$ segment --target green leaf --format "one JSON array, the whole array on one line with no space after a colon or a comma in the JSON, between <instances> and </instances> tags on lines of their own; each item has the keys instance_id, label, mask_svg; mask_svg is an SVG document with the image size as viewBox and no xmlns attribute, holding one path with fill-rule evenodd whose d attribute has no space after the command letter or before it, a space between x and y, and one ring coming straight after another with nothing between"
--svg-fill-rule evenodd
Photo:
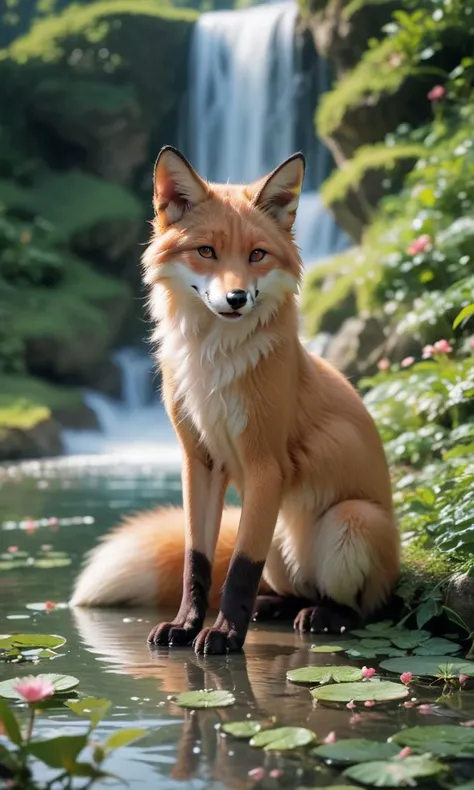
<instances>
[{"instance_id":1,"label":"green leaf","mask_svg":"<svg viewBox=\"0 0 474 790\"><path fill-rule=\"evenodd\" d=\"M16 718L13 712L8 705L3 699L0 699L0 721L13 744L18 746L22 743L22 739L20 729Z\"/></svg>"},{"instance_id":2,"label":"green leaf","mask_svg":"<svg viewBox=\"0 0 474 790\"><path fill-rule=\"evenodd\" d=\"M252 738L250 742L251 746L263 748L267 751L284 751L291 750L302 747L315 742L316 738L315 733L308 729L300 727L283 727L272 730L265 731L259 733Z\"/></svg>"},{"instance_id":3,"label":"green leaf","mask_svg":"<svg viewBox=\"0 0 474 790\"><path fill-rule=\"evenodd\" d=\"M323 644L321 645L312 645L309 651L316 653L334 653L343 651L347 648L341 645L329 645Z\"/></svg>"},{"instance_id":4,"label":"green leaf","mask_svg":"<svg viewBox=\"0 0 474 790\"><path fill-rule=\"evenodd\" d=\"M78 736L61 736L44 741L34 741L30 743L29 750L35 757L43 762L50 767L55 768L67 768L70 763L75 763L77 757L87 744L88 734Z\"/></svg>"},{"instance_id":5,"label":"green leaf","mask_svg":"<svg viewBox=\"0 0 474 790\"><path fill-rule=\"evenodd\" d=\"M453 329L455 329L461 324L468 321L474 314L474 303L463 308L458 314L455 319L453 323Z\"/></svg>"},{"instance_id":6,"label":"green leaf","mask_svg":"<svg viewBox=\"0 0 474 790\"><path fill-rule=\"evenodd\" d=\"M52 558L50 559L45 557L43 558L39 558L34 561L33 567L43 569L50 569L52 568L69 566L73 561L69 558Z\"/></svg>"},{"instance_id":7,"label":"green leaf","mask_svg":"<svg viewBox=\"0 0 474 790\"><path fill-rule=\"evenodd\" d=\"M56 674L54 673L43 673L34 677L40 677L46 681L52 683L55 688L55 693L61 693L66 692L74 688L79 684L79 680L73 676ZM16 677L14 678L0 682L0 697L24 701L22 696L13 688L22 678Z\"/></svg>"},{"instance_id":8,"label":"green leaf","mask_svg":"<svg viewBox=\"0 0 474 790\"><path fill-rule=\"evenodd\" d=\"M411 650L430 638L430 632L421 630L414 630L410 631L408 630L396 635L394 633L390 638L394 645L398 648L407 650Z\"/></svg>"},{"instance_id":9,"label":"green leaf","mask_svg":"<svg viewBox=\"0 0 474 790\"><path fill-rule=\"evenodd\" d=\"M66 639L63 636L38 634L19 634L6 637L0 639L0 650L8 650L13 648L26 649L36 648L40 649L44 649L48 648L52 649L60 647L66 643Z\"/></svg>"},{"instance_id":10,"label":"green leaf","mask_svg":"<svg viewBox=\"0 0 474 790\"><path fill-rule=\"evenodd\" d=\"M108 736L103 746L106 751L111 751L128 745L142 738L147 734L147 730L143 729L136 729L131 728L127 729L122 729Z\"/></svg>"},{"instance_id":11,"label":"green leaf","mask_svg":"<svg viewBox=\"0 0 474 790\"><path fill-rule=\"evenodd\" d=\"M372 650L378 650L378 649L390 647L391 643L389 639L379 637L377 638L365 638L361 639L360 646L367 649Z\"/></svg>"},{"instance_id":12,"label":"green leaf","mask_svg":"<svg viewBox=\"0 0 474 790\"><path fill-rule=\"evenodd\" d=\"M434 617L439 614L440 608L439 603L433 599L429 599L421 605L417 610L416 616L417 624L418 628L422 629L424 625L430 621Z\"/></svg>"},{"instance_id":13,"label":"green leaf","mask_svg":"<svg viewBox=\"0 0 474 790\"><path fill-rule=\"evenodd\" d=\"M203 690L197 691L185 692L176 696L175 703L181 707L190 708L209 708L226 707L234 705L236 701L234 696L229 692L222 690Z\"/></svg>"},{"instance_id":14,"label":"green leaf","mask_svg":"<svg viewBox=\"0 0 474 790\"><path fill-rule=\"evenodd\" d=\"M470 677L474 677L474 661L468 661L454 657L441 655L436 657L426 656L413 656L405 658L393 658L382 661L380 665L381 668L394 673L400 674L408 671L419 677L437 677L443 674L449 673L455 676L462 674L468 675Z\"/></svg>"},{"instance_id":15,"label":"green leaf","mask_svg":"<svg viewBox=\"0 0 474 790\"><path fill-rule=\"evenodd\" d=\"M361 680L363 676L361 669L349 666L331 666L327 667L317 666L310 666L287 671L286 678L294 683L315 684L317 683L322 684L327 683L332 680L338 683Z\"/></svg>"},{"instance_id":16,"label":"green leaf","mask_svg":"<svg viewBox=\"0 0 474 790\"><path fill-rule=\"evenodd\" d=\"M434 637L423 643L415 649L414 654L417 655L430 656L451 655L459 652L461 648L460 645L450 640L439 637Z\"/></svg>"},{"instance_id":17,"label":"green leaf","mask_svg":"<svg viewBox=\"0 0 474 790\"><path fill-rule=\"evenodd\" d=\"M403 730L393 736L392 741L403 746L408 746L416 751L424 753L428 752L436 756L461 758L474 757L474 731L469 728L453 725L435 725L431 726L417 726Z\"/></svg>"},{"instance_id":18,"label":"green leaf","mask_svg":"<svg viewBox=\"0 0 474 790\"><path fill-rule=\"evenodd\" d=\"M269 726L267 722L248 720L232 722L223 723L222 727L222 731L227 734L240 739L247 739L264 729L268 729Z\"/></svg>"},{"instance_id":19,"label":"green leaf","mask_svg":"<svg viewBox=\"0 0 474 790\"><path fill-rule=\"evenodd\" d=\"M77 763L68 764L67 771L69 775L77 777L89 778L97 780L111 778L126 786L128 783L116 775L96 768L93 764L82 762L75 762Z\"/></svg>"},{"instance_id":20,"label":"green leaf","mask_svg":"<svg viewBox=\"0 0 474 790\"><path fill-rule=\"evenodd\" d=\"M313 689L311 691L312 696L319 701L324 702L348 702L352 700L357 701L375 701L379 702L400 699L407 696L409 692L403 684L386 681L375 681L371 681L337 684L333 684Z\"/></svg>"},{"instance_id":21,"label":"green leaf","mask_svg":"<svg viewBox=\"0 0 474 790\"><path fill-rule=\"evenodd\" d=\"M474 781L472 781L465 784L459 785L456 786L456 790L474 790Z\"/></svg>"},{"instance_id":22,"label":"green leaf","mask_svg":"<svg viewBox=\"0 0 474 790\"><path fill-rule=\"evenodd\" d=\"M400 760L368 762L346 768L343 775L348 778L363 784L378 787L397 787L417 784L414 780L435 775L445 770L443 765L427 756L409 756Z\"/></svg>"},{"instance_id":23,"label":"green leaf","mask_svg":"<svg viewBox=\"0 0 474 790\"><path fill-rule=\"evenodd\" d=\"M372 659L377 657L377 651L375 650L365 649L357 647L353 647L347 651L347 655L351 658L356 659Z\"/></svg>"},{"instance_id":24,"label":"green leaf","mask_svg":"<svg viewBox=\"0 0 474 790\"><path fill-rule=\"evenodd\" d=\"M350 763L357 763L376 760L376 758L383 759L389 759L395 756L399 753L400 749L392 743L374 741L363 739L349 739L345 740L341 740L335 743L322 745L313 750L312 754L318 757L332 761Z\"/></svg>"},{"instance_id":25,"label":"green leaf","mask_svg":"<svg viewBox=\"0 0 474 790\"><path fill-rule=\"evenodd\" d=\"M371 623L366 625L366 631L374 632L383 636L386 631L393 629L393 621L391 620L378 621L380 622Z\"/></svg>"},{"instance_id":26,"label":"green leaf","mask_svg":"<svg viewBox=\"0 0 474 790\"><path fill-rule=\"evenodd\" d=\"M67 701L65 705L78 715L86 718L90 720L93 727L96 727L99 722L104 718L112 704L110 700L91 697L86 698L78 701Z\"/></svg>"}]
</instances>

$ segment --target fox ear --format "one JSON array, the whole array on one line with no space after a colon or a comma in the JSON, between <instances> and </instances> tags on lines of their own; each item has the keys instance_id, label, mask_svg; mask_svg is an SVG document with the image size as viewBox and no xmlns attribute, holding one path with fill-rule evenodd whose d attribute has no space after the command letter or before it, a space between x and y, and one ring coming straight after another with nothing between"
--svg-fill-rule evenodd
<instances>
[{"instance_id":1,"label":"fox ear","mask_svg":"<svg viewBox=\"0 0 474 790\"><path fill-rule=\"evenodd\" d=\"M270 215L282 228L289 231L294 223L305 172L305 159L301 153L297 153L286 160L271 173L248 188L252 195L253 204Z\"/></svg>"},{"instance_id":2,"label":"fox ear","mask_svg":"<svg viewBox=\"0 0 474 790\"><path fill-rule=\"evenodd\" d=\"M177 222L183 217L184 213L208 197L208 189L206 184L198 175L183 155L178 151L170 146L166 146L160 151L155 165L154 176L154 204L155 212L161 224L166 227Z\"/></svg>"}]
</instances>

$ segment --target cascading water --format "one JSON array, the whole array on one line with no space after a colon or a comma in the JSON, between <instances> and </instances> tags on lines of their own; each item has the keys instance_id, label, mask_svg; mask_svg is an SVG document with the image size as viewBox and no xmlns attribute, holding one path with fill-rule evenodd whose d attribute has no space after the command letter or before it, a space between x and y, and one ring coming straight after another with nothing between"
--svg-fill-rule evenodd
<instances>
[{"instance_id":1,"label":"cascading water","mask_svg":"<svg viewBox=\"0 0 474 790\"><path fill-rule=\"evenodd\" d=\"M202 176L213 181L249 182L269 172L294 151L303 149L307 163L305 190L301 197L295 227L296 240L302 252L303 259L307 266L347 245L346 238L318 198L317 188L330 172L330 153L315 136L313 116L318 96L329 87L326 64L313 53L309 67L304 62L304 48L296 33L298 11L296 3L289 1L269 3L237 11L222 11L203 14L195 25L190 53L188 87L179 130L179 145ZM118 402L98 392L85 393L86 403L97 415L101 431L64 431L66 452L73 453L118 452L126 447L128 456L132 444L141 455L149 447L161 447L167 460L176 454L176 441L171 427L153 392L151 363L145 351L122 349L114 358L122 373L122 400Z\"/></svg>"}]
</instances>

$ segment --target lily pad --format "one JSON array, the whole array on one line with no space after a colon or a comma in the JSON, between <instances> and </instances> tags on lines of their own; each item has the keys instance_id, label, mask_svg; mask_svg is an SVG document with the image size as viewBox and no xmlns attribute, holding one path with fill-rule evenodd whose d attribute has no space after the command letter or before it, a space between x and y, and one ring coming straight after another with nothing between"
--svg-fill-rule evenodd
<instances>
[{"instance_id":1,"label":"lily pad","mask_svg":"<svg viewBox=\"0 0 474 790\"><path fill-rule=\"evenodd\" d=\"M403 746L408 746L414 750L425 753L429 752L438 757L474 757L474 731L468 728L454 725L435 725L433 726L418 726L405 729L393 736L392 741Z\"/></svg>"},{"instance_id":2,"label":"lily pad","mask_svg":"<svg viewBox=\"0 0 474 790\"><path fill-rule=\"evenodd\" d=\"M346 739L330 744L324 744L313 750L312 754L318 757L332 761L348 763L358 763L368 761L373 761L377 758L382 759L390 759L398 754L400 750L398 746L392 743L374 741L363 739Z\"/></svg>"},{"instance_id":3,"label":"lily pad","mask_svg":"<svg viewBox=\"0 0 474 790\"><path fill-rule=\"evenodd\" d=\"M284 751L291 750L302 747L315 742L316 738L315 733L308 729L300 727L282 727L257 733L250 741L251 746L263 748L267 751Z\"/></svg>"},{"instance_id":4,"label":"lily pad","mask_svg":"<svg viewBox=\"0 0 474 790\"><path fill-rule=\"evenodd\" d=\"M358 668L349 666L330 666L326 667L320 666L310 666L288 671L286 675L287 679L295 683L312 684L320 684L329 683L331 680L337 683L342 683L359 680L363 677L362 670Z\"/></svg>"},{"instance_id":5,"label":"lily pad","mask_svg":"<svg viewBox=\"0 0 474 790\"><path fill-rule=\"evenodd\" d=\"M341 644L335 645L329 645L324 644L320 645L312 645L309 651L316 653L334 653L343 651L347 648Z\"/></svg>"},{"instance_id":6,"label":"lily pad","mask_svg":"<svg viewBox=\"0 0 474 790\"><path fill-rule=\"evenodd\" d=\"M181 707L190 708L209 708L228 707L234 705L236 701L234 695L227 691L221 690L202 690L196 691L185 692L176 696L175 703Z\"/></svg>"},{"instance_id":7,"label":"lily pad","mask_svg":"<svg viewBox=\"0 0 474 790\"><path fill-rule=\"evenodd\" d=\"M383 681L373 680L369 681L337 684L333 684L313 689L311 691L312 696L319 701L324 702L348 702L352 700L357 701L375 701L379 702L396 700L407 696L409 692L403 684L389 681Z\"/></svg>"},{"instance_id":8,"label":"lily pad","mask_svg":"<svg viewBox=\"0 0 474 790\"><path fill-rule=\"evenodd\" d=\"M391 634L390 638L395 647L406 650L412 650L429 639L431 635L429 631L425 631L421 630L407 630L403 631L399 634Z\"/></svg>"},{"instance_id":9,"label":"lily pad","mask_svg":"<svg viewBox=\"0 0 474 790\"><path fill-rule=\"evenodd\" d=\"M73 676L50 673L43 673L34 677L39 677L45 681L51 683L55 689L55 694L61 694L73 689L79 684L79 680ZM12 687L19 683L23 678L16 677L2 682L0 682L0 696L8 699L23 700L23 697Z\"/></svg>"},{"instance_id":10,"label":"lily pad","mask_svg":"<svg viewBox=\"0 0 474 790\"><path fill-rule=\"evenodd\" d=\"M0 638L0 650L9 650L14 648L25 649L30 649L34 648L41 649L51 649L60 647L65 644L66 640L64 637L56 635L34 634L18 634Z\"/></svg>"},{"instance_id":11,"label":"lily pad","mask_svg":"<svg viewBox=\"0 0 474 790\"><path fill-rule=\"evenodd\" d=\"M455 676L464 674L470 677L474 677L474 661L469 661L449 656L414 656L403 658L393 658L385 660L380 663L380 667L385 670L398 674L406 672L410 672L414 675L421 677L437 677L448 672Z\"/></svg>"},{"instance_id":12,"label":"lily pad","mask_svg":"<svg viewBox=\"0 0 474 790\"><path fill-rule=\"evenodd\" d=\"M383 648L390 648L391 644L390 640L385 638L379 637L372 638L363 638L360 643L361 648L367 648L373 650L377 650Z\"/></svg>"},{"instance_id":13,"label":"lily pad","mask_svg":"<svg viewBox=\"0 0 474 790\"><path fill-rule=\"evenodd\" d=\"M379 633L384 632L388 630L393 629L394 624L392 620L385 620L374 623L367 624L366 627L367 630L372 632Z\"/></svg>"},{"instance_id":14,"label":"lily pad","mask_svg":"<svg viewBox=\"0 0 474 790\"><path fill-rule=\"evenodd\" d=\"M65 557L50 558L46 555L35 560L34 565L35 568L46 569L69 566L72 562L71 558Z\"/></svg>"},{"instance_id":15,"label":"lily pad","mask_svg":"<svg viewBox=\"0 0 474 790\"><path fill-rule=\"evenodd\" d=\"M414 780L435 775L445 770L442 764L426 755L420 756L409 756L401 760L367 762L347 768L344 772L344 776L363 784L378 787L396 787L417 784Z\"/></svg>"},{"instance_id":16,"label":"lily pad","mask_svg":"<svg viewBox=\"0 0 474 790\"><path fill-rule=\"evenodd\" d=\"M372 659L377 657L377 651L372 649L366 649L359 647L355 647L347 650L347 654L350 658L357 659Z\"/></svg>"},{"instance_id":17,"label":"lily pad","mask_svg":"<svg viewBox=\"0 0 474 790\"><path fill-rule=\"evenodd\" d=\"M434 637L424 642L413 651L415 655L435 656L444 655L450 655L458 653L461 649L461 646L455 642L441 637Z\"/></svg>"},{"instance_id":18,"label":"lily pad","mask_svg":"<svg viewBox=\"0 0 474 790\"><path fill-rule=\"evenodd\" d=\"M222 731L227 734L240 739L249 739L261 731L268 728L268 723L259 721L247 720L242 721L229 722L222 725Z\"/></svg>"}]
</instances>

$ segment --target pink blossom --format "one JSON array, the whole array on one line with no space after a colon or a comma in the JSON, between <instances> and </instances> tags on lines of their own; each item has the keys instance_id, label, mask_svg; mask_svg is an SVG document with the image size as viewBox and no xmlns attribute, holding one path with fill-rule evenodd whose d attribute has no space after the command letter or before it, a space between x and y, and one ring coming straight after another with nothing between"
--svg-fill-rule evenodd
<instances>
[{"instance_id":1,"label":"pink blossom","mask_svg":"<svg viewBox=\"0 0 474 790\"><path fill-rule=\"evenodd\" d=\"M469 721L461 722L460 725L466 727L474 727L474 720L467 720Z\"/></svg>"},{"instance_id":2,"label":"pink blossom","mask_svg":"<svg viewBox=\"0 0 474 790\"><path fill-rule=\"evenodd\" d=\"M407 746L402 749L398 755L396 755L396 759L403 759L411 755L412 751L410 747Z\"/></svg>"},{"instance_id":3,"label":"pink blossom","mask_svg":"<svg viewBox=\"0 0 474 790\"><path fill-rule=\"evenodd\" d=\"M362 720L362 718L360 714L356 713L357 714L353 714L350 719L350 724L357 724L361 722Z\"/></svg>"},{"instance_id":4,"label":"pink blossom","mask_svg":"<svg viewBox=\"0 0 474 790\"><path fill-rule=\"evenodd\" d=\"M407 249L407 253L410 255L415 255L423 252L428 249L432 245L432 241L431 237L427 234L423 234L416 239L412 241Z\"/></svg>"},{"instance_id":5,"label":"pink blossom","mask_svg":"<svg viewBox=\"0 0 474 790\"><path fill-rule=\"evenodd\" d=\"M437 353L444 353L449 354L453 350L452 347L446 339L440 339L434 343L434 351Z\"/></svg>"},{"instance_id":6,"label":"pink blossom","mask_svg":"<svg viewBox=\"0 0 474 790\"><path fill-rule=\"evenodd\" d=\"M403 684L407 685L412 681L413 675L411 672L405 672L400 675L400 679Z\"/></svg>"},{"instance_id":7,"label":"pink blossom","mask_svg":"<svg viewBox=\"0 0 474 790\"><path fill-rule=\"evenodd\" d=\"M433 345L429 344L425 346L424 347L422 351L422 358L424 359L428 359L432 357L434 353L435 350Z\"/></svg>"},{"instance_id":8,"label":"pink blossom","mask_svg":"<svg viewBox=\"0 0 474 790\"><path fill-rule=\"evenodd\" d=\"M436 101L442 99L446 93L446 89L440 85L436 85L428 92L427 97L430 101Z\"/></svg>"},{"instance_id":9,"label":"pink blossom","mask_svg":"<svg viewBox=\"0 0 474 790\"><path fill-rule=\"evenodd\" d=\"M403 59L399 53L392 53L389 59L389 63L393 68L397 68L402 64L403 60Z\"/></svg>"},{"instance_id":10,"label":"pink blossom","mask_svg":"<svg viewBox=\"0 0 474 790\"><path fill-rule=\"evenodd\" d=\"M53 547L52 546L51 544L43 544L42 546L41 544L41 549L43 552L47 552L51 551Z\"/></svg>"},{"instance_id":11,"label":"pink blossom","mask_svg":"<svg viewBox=\"0 0 474 790\"><path fill-rule=\"evenodd\" d=\"M49 520L49 525L53 526L57 526L59 523L59 519L56 517L50 517Z\"/></svg>"},{"instance_id":12,"label":"pink blossom","mask_svg":"<svg viewBox=\"0 0 474 790\"><path fill-rule=\"evenodd\" d=\"M388 359L384 358L380 359L377 365L379 371L383 372L388 371L390 367L390 363Z\"/></svg>"},{"instance_id":13,"label":"pink blossom","mask_svg":"<svg viewBox=\"0 0 474 790\"><path fill-rule=\"evenodd\" d=\"M57 605L55 602L51 601L46 601L44 605L45 611L48 612L53 611L55 608L56 610Z\"/></svg>"},{"instance_id":14,"label":"pink blossom","mask_svg":"<svg viewBox=\"0 0 474 790\"><path fill-rule=\"evenodd\" d=\"M346 704L346 708L352 710L356 708L356 704L353 699Z\"/></svg>"},{"instance_id":15,"label":"pink blossom","mask_svg":"<svg viewBox=\"0 0 474 790\"><path fill-rule=\"evenodd\" d=\"M272 778L279 778L282 776L283 772L282 770L278 769L273 769L269 772L269 776Z\"/></svg>"},{"instance_id":16,"label":"pink blossom","mask_svg":"<svg viewBox=\"0 0 474 790\"><path fill-rule=\"evenodd\" d=\"M414 705L414 703L410 701L405 701L403 704L404 707L407 708L412 708Z\"/></svg>"},{"instance_id":17,"label":"pink blossom","mask_svg":"<svg viewBox=\"0 0 474 790\"><path fill-rule=\"evenodd\" d=\"M362 669L362 674L364 678L372 678L376 673L376 672L375 668L369 667L364 666Z\"/></svg>"},{"instance_id":18,"label":"pink blossom","mask_svg":"<svg viewBox=\"0 0 474 790\"><path fill-rule=\"evenodd\" d=\"M415 361L415 358L412 356L408 356L403 359L400 364L402 368L406 368L411 366Z\"/></svg>"},{"instance_id":19,"label":"pink blossom","mask_svg":"<svg viewBox=\"0 0 474 790\"><path fill-rule=\"evenodd\" d=\"M460 674L458 680L459 678L459 683L462 685L466 683L468 680L469 678L470 677L464 674Z\"/></svg>"},{"instance_id":20,"label":"pink blossom","mask_svg":"<svg viewBox=\"0 0 474 790\"><path fill-rule=\"evenodd\" d=\"M424 715L432 713L432 708L430 704L420 704L417 709L420 713Z\"/></svg>"},{"instance_id":21,"label":"pink blossom","mask_svg":"<svg viewBox=\"0 0 474 790\"><path fill-rule=\"evenodd\" d=\"M20 680L13 688L26 702L31 703L39 702L53 695L55 691L54 685L40 676L29 676Z\"/></svg>"},{"instance_id":22,"label":"pink blossom","mask_svg":"<svg viewBox=\"0 0 474 790\"><path fill-rule=\"evenodd\" d=\"M375 701L369 700L368 700L364 702L364 706L369 708L375 706Z\"/></svg>"},{"instance_id":23,"label":"pink blossom","mask_svg":"<svg viewBox=\"0 0 474 790\"><path fill-rule=\"evenodd\" d=\"M19 547L17 546L9 546L7 550L10 553L15 553L19 551Z\"/></svg>"},{"instance_id":24,"label":"pink blossom","mask_svg":"<svg viewBox=\"0 0 474 790\"><path fill-rule=\"evenodd\" d=\"M330 744L335 743L336 739L336 735L334 731L332 731L328 733L328 734L324 739L324 743L326 744Z\"/></svg>"},{"instance_id":25,"label":"pink blossom","mask_svg":"<svg viewBox=\"0 0 474 790\"><path fill-rule=\"evenodd\" d=\"M265 777L266 773L265 769L262 767L258 767L248 771L248 776L255 780L255 781L259 781L261 780Z\"/></svg>"}]
</instances>

